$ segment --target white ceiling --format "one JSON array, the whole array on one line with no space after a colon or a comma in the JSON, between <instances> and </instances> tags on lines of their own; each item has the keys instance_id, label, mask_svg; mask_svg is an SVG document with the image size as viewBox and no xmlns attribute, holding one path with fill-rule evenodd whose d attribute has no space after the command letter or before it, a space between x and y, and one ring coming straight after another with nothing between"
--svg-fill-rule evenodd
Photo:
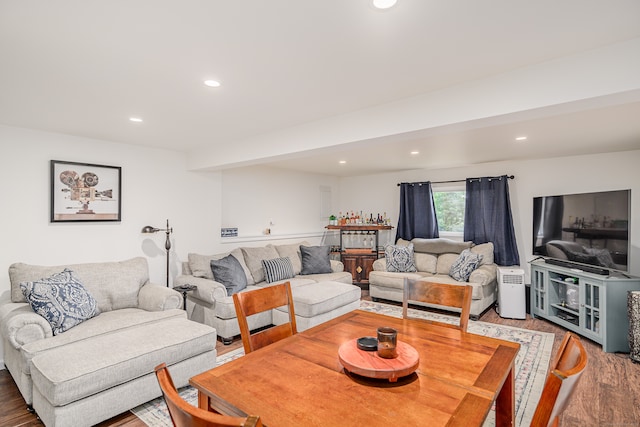
<instances>
[{"instance_id":1,"label":"white ceiling","mask_svg":"<svg viewBox=\"0 0 640 427\"><path fill-rule=\"evenodd\" d=\"M270 134L406 99L624 41L640 37L640 2L636 0L399 0L395 8L385 11L373 10L369 0L161 0L60 0L56 1L0 0L0 124L133 144L198 153L235 145L251 152L251 142ZM493 161L640 149L640 93L623 101L579 106L505 115L500 117L369 138L350 144L325 144L333 147L307 149L304 139L286 155L257 161L279 167L345 176L418 168L437 168ZM218 79L223 86L214 89L203 86L203 79ZM217 168L238 164L237 159L217 159ZM524 143L513 143L514 136L524 133L530 138ZM130 123L130 116L143 117L143 123ZM420 155L407 156L411 150L420 150Z\"/></svg>"}]
</instances>

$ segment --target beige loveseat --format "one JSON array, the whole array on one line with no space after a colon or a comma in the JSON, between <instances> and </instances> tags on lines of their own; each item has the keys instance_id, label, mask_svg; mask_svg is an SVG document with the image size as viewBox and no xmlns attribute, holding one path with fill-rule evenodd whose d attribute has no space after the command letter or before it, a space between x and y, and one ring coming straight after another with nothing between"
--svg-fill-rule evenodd
<instances>
[{"instance_id":1,"label":"beige loveseat","mask_svg":"<svg viewBox=\"0 0 640 427\"><path fill-rule=\"evenodd\" d=\"M191 376L215 367L216 357L216 333L214 328L188 320L182 306L182 296L172 289L149 283L147 260L140 257L121 262L109 262L50 267L16 263L9 267L11 290L0 298L0 327L5 363L27 404L31 405L46 426L91 426L161 395L153 368L164 361L170 368L177 387L185 386ZM63 269L69 269L96 302L99 313L65 331L54 330L48 320L35 313L23 294L19 283L38 283L44 278L59 277ZM63 304L70 305L77 297L64 290L57 295L65 295ZM60 299L55 299L52 306L58 305Z\"/></svg>"},{"instance_id":2,"label":"beige loveseat","mask_svg":"<svg viewBox=\"0 0 640 427\"><path fill-rule=\"evenodd\" d=\"M375 301L381 299L402 302L403 295L404 278L418 279L423 278L433 282L471 285L473 289L471 309L471 318L477 320L483 312L494 304L497 298L497 266L494 262L493 249L493 243L475 245L471 242L458 242L443 238L431 239L414 238L411 242L400 239L396 245L406 246L413 243L416 272L388 272L385 257L374 261L373 268L369 275L369 289L371 298ZM458 281L449 275L451 267L465 248L476 254L482 255L482 259L478 268L473 271L466 282Z\"/></svg>"},{"instance_id":3,"label":"beige loveseat","mask_svg":"<svg viewBox=\"0 0 640 427\"><path fill-rule=\"evenodd\" d=\"M230 252L214 255L201 255L193 253L188 254L188 262L183 263L183 274L175 279L178 285L188 284L197 286L197 290L188 293L187 309L191 319L213 326L224 344L230 344L235 336L240 334L232 296L224 284L214 279L210 263L230 255L237 259L243 270L247 285L241 292L288 281L291 283L297 327L301 331L358 308L361 295L360 288L352 284L353 278L349 272L344 272L344 266L340 261L330 260L330 272L317 274L303 274L303 264L300 245L309 246L307 242L300 243L236 248ZM262 260L272 260L279 258L289 258L293 268L293 277L275 281L270 283L266 281ZM282 308L257 314L248 319L250 330L287 321L288 315Z\"/></svg>"}]
</instances>

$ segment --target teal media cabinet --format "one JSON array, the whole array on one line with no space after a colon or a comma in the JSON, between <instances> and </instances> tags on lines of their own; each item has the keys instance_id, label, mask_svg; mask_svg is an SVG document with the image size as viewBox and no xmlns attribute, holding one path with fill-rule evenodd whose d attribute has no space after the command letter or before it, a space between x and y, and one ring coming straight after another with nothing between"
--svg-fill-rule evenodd
<instances>
[{"instance_id":1,"label":"teal media cabinet","mask_svg":"<svg viewBox=\"0 0 640 427\"><path fill-rule=\"evenodd\" d=\"M627 311L627 292L633 290L640 290L640 278L617 273L605 276L586 272L581 270L548 264L541 260L531 263L530 309L532 316L546 319L601 344L604 352L629 352L629 342L628 338L629 322Z\"/></svg>"}]
</instances>

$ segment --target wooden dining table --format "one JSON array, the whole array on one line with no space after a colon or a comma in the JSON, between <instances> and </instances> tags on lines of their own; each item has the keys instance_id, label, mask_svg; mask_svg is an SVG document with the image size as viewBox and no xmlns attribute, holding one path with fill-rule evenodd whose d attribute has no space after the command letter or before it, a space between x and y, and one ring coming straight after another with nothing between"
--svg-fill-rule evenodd
<instances>
[{"instance_id":1,"label":"wooden dining table","mask_svg":"<svg viewBox=\"0 0 640 427\"><path fill-rule=\"evenodd\" d=\"M495 401L496 426L513 426L515 417L514 370L519 344L464 332L458 329L417 319L403 319L356 310L192 377L189 383L198 390L198 404L201 408L233 416L259 415L266 426L275 427L300 426L481 426ZM394 381L360 376L346 371L339 361L338 350L346 342L365 336L375 336L377 328L383 325L398 330L397 340L415 348L420 356L416 371Z\"/></svg>"}]
</instances>

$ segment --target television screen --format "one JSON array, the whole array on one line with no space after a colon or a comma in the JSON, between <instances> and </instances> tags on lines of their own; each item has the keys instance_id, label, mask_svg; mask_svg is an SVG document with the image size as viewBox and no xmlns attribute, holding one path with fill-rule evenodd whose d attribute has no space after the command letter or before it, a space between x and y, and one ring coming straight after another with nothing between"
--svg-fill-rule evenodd
<instances>
[{"instance_id":1,"label":"television screen","mask_svg":"<svg viewBox=\"0 0 640 427\"><path fill-rule=\"evenodd\" d=\"M569 264L576 264L576 269L582 266L592 266L604 271L611 269L628 272L630 201L630 190L618 190L601 192L535 197L533 201L533 255L548 257L551 261L555 260Z\"/></svg>"}]
</instances>

